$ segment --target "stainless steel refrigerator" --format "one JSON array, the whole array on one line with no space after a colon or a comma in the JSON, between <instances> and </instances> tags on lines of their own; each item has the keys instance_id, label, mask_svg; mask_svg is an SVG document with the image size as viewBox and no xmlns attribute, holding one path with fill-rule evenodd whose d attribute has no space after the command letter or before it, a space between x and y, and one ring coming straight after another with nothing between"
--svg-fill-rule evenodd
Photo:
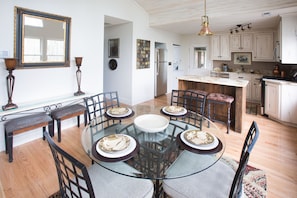
<instances>
[{"instance_id":1,"label":"stainless steel refrigerator","mask_svg":"<svg viewBox=\"0 0 297 198\"><path fill-rule=\"evenodd\" d=\"M166 56L167 50L165 49L159 48L155 48L155 97L162 95L166 93L167 93L167 63Z\"/></svg>"}]
</instances>

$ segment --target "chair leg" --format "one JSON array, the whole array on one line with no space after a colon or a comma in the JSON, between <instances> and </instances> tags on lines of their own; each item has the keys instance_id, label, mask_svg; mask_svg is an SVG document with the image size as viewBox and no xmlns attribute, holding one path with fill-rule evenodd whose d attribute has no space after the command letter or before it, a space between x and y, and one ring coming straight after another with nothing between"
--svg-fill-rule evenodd
<instances>
[{"instance_id":1,"label":"chair leg","mask_svg":"<svg viewBox=\"0 0 297 198\"><path fill-rule=\"evenodd\" d=\"M5 131L5 151L7 155L8 153L8 136L6 130Z\"/></svg>"},{"instance_id":2,"label":"chair leg","mask_svg":"<svg viewBox=\"0 0 297 198\"><path fill-rule=\"evenodd\" d=\"M54 120L53 120L49 122L48 123L48 130L51 137L54 137Z\"/></svg>"},{"instance_id":3,"label":"chair leg","mask_svg":"<svg viewBox=\"0 0 297 198\"><path fill-rule=\"evenodd\" d=\"M80 125L80 115L78 115L77 118L77 126L79 129Z\"/></svg>"},{"instance_id":4,"label":"chair leg","mask_svg":"<svg viewBox=\"0 0 297 198\"><path fill-rule=\"evenodd\" d=\"M57 123L58 135L58 142L61 142L61 120L59 119L57 119Z\"/></svg>"},{"instance_id":5,"label":"chair leg","mask_svg":"<svg viewBox=\"0 0 297 198\"><path fill-rule=\"evenodd\" d=\"M46 131L46 127L44 125L42 128L43 140L45 140L44 132Z\"/></svg>"},{"instance_id":6,"label":"chair leg","mask_svg":"<svg viewBox=\"0 0 297 198\"><path fill-rule=\"evenodd\" d=\"M7 136L7 146L9 158L9 162L12 162L13 160L13 133L8 133Z\"/></svg>"},{"instance_id":7,"label":"chair leg","mask_svg":"<svg viewBox=\"0 0 297 198\"><path fill-rule=\"evenodd\" d=\"M87 123L87 111L85 111L84 114L84 124L86 127Z\"/></svg>"},{"instance_id":8,"label":"chair leg","mask_svg":"<svg viewBox=\"0 0 297 198\"><path fill-rule=\"evenodd\" d=\"M227 112L228 110L227 117L227 134L229 134L231 120L230 117L230 109L231 105L229 103L228 105L228 109Z\"/></svg>"},{"instance_id":9,"label":"chair leg","mask_svg":"<svg viewBox=\"0 0 297 198\"><path fill-rule=\"evenodd\" d=\"M212 104L208 103L208 119L211 120L211 115L210 108L211 110L211 105ZM208 129L210 127L210 123L208 120Z\"/></svg>"}]
</instances>

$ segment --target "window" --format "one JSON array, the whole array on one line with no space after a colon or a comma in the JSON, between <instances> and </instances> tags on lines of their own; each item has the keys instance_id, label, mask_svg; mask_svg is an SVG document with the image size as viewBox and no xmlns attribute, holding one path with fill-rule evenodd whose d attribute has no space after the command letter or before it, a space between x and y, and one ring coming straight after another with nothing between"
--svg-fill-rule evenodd
<instances>
[{"instance_id":1,"label":"window","mask_svg":"<svg viewBox=\"0 0 297 198\"><path fill-rule=\"evenodd\" d=\"M194 67L197 68L205 68L206 66L206 47L195 47L194 50Z\"/></svg>"},{"instance_id":2,"label":"window","mask_svg":"<svg viewBox=\"0 0 297 198\"><path fill-rule=\"evenodd\" d=\"M25 38L24 41L24 47L25 45L24 52L24 62L40 62L42 58L41 47L41 41L40 39L32 38Z\"/></svg>"}]
</instances>

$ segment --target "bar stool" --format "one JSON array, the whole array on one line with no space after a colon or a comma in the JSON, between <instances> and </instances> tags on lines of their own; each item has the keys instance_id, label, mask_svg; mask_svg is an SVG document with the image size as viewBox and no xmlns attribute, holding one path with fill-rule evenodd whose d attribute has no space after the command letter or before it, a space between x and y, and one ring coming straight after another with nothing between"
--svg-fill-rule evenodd
<instances>
[{"instance_id":1,"label":"bar stool","mask_svg":"<svg viewBox=\"0 0 297 198\"><path fill-rule=\"evenodd\" d=\"M222 105L227 106L227 133L229 133L230 125L231 121L230 114L231 105L234 100L234 97L232 96L227 95L219 93L211 93L207 96L208 112L208 118L211 120L219 121L220 122L225 122L221 120L216 120L216 114L215 109L216 105ZM211 106L213 106L213 111L211 114Z\"/></svg>"},{"instance_id":2,"label":"bar stool","mask_svg":"<svg viewBox=\"0 0 297 198\"><path fill-rule=\"evenodd\" d=\"M85 106L78 104L73 104L75 105L70 105L56 109L51 112L51 116L54 122L56 119L57 124L58 136L58 142L61 142L61 121L64 120L74 117L77 117L77 127L80 127L80 115L83 114L84 114L84 123L86 127L87 121L87 112Z\"/></svg>"},{"instance_id":3,"label":"bar stool","mask_svg":"<svg viewBox=\"0 0 297 198\"><path fill-rule=\"evenodd\" d=\"M5 132L5 142L6 152L9 156L9 162L13 162L13 135L21 133L27 131L42 127L44 133L46 130L46 126L48 126L48 129L51 136L53 136L53 122L51 117L45 113L38 113L36 114L30 115L17 118L9 120L4 124ZM43 137L43 141L45 139L44 135Z\"/></svg>"}]
</instances>

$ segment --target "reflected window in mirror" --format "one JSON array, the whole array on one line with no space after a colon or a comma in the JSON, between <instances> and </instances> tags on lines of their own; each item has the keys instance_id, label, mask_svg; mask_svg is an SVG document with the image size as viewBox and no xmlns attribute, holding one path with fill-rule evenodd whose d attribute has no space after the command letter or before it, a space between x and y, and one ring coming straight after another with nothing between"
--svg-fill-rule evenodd
<instances>
[{"instance_id":1,"label":"reflected window in mirror","mask_svg":"<svg viewBox=\"0 0 297 198\"><path fill-rule=\"evenodd\" d=\"M18 68L29 68L52 67L65 67L70 65L69 58L70 34L70 26L71 18L52 14L15 7L16 26L15 31L16 36L15 49L15 55L18 60Z\"/></svg>"},{"instance_id":2,"label":"reflected window in mirror","mask_svg":"<svg viewBox=\"0 0 297 198\"><path fill-rule=\"evenodd\" d=\"M194 50L194 67L197 68L205 68L206 66L206 51L207 53L206 47L195 47Z\"/></svg>"}]
</instances>

